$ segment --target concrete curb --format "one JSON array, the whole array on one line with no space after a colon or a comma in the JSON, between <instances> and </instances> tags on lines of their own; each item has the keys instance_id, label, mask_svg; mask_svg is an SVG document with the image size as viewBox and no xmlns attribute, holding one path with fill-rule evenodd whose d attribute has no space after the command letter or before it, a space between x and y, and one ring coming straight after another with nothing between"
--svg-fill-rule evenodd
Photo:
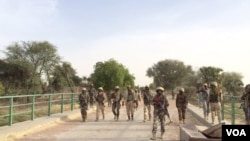
<instances>
[{"instance_id":1,"label":"concrete curb","mask_svg":"<svg viewBox=\"0 0 250 141\"><path fill-rule=\"evenodd\" d=\"M205 120L203 117L203 113L202 109L193 105L189 103L187 110L189 112L197 119L205 126L210 127L216 125L214 124L219 124L217 123L213 124L212 125L211 120L209 116L209 120ZM228 125L231 124L229 121L225 120L221 122L224 123Z\"/></svg>"},{"instance_id":2,"label":"concrete curb","mask_svg":"<svg viewBox=\"0 0 250 141\"><path fill-rule=\"evenodd\" d=\"M187 110L189 112L197 119L205 126L210 127L213 125L206 120L199 114L198 113L197 109L195 108L198 108L193 105L189 104Z\"/></svg>"}]
</instances>

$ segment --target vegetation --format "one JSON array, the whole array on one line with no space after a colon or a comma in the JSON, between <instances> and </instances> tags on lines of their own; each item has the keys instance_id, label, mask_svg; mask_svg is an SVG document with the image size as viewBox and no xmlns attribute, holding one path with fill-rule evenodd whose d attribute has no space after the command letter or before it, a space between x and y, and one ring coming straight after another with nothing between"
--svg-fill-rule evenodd
<instances>
[{"instance_id":1,"label":"vegetation","mask_svg":"<svg viewBox=\"0 0 250 141\"><path fill-rule=\"evenodd\" d=\"M101 87L108 91L113 90L116 85L120 86L121 87L125 87L128 85L134 86L134 81L135 77L131 74L130 74L128 69L124 66L113 59L110 59L110 60L103 62L97 62L94 68L94 73L91 74L91 78L93 82L94 86Z\"/></svg>"},{"instance_id":2,"label":"vegetation","mask_svg":"<svg viewBox=\"0 0 250 141\"><path fill-rule=\"evenodd\" d=\"M83 81L88 84L92 83L97 87L102 86L105 90L110 91L117 85L124 87L127 85L135 86L134 82L135 78L123 64L119 63L113 58L103 62L97 62L94 66L94 72L89 76L76 76L76 70L71 66L70 62L62 61L60 56L58 55L56 47L47 41L36 42L38 41L29 41L27 42L17 42L10 45L6 48L5 54L6 58L0 60L0 82L1 80L0 91L0 95L15 95L41 93L50 93L61 92L65 87L69 87L71 92L74 92L74 87L82 86ZM198 71L194 71L190 65L186 65L182 61L170 59L166 59L158 62L146 70L146 75L153 78L153 83L149 86L156 86L160 85L169 90L173 90L180 86L185 88L190 93L195 93L195 90L203 83L209 83L213 81L217 81L222 89L229 94L240 95L243 89L242 75L236 72L224 72L223 69L211 66L202 66Z\"/></svg>"}]
</instances>

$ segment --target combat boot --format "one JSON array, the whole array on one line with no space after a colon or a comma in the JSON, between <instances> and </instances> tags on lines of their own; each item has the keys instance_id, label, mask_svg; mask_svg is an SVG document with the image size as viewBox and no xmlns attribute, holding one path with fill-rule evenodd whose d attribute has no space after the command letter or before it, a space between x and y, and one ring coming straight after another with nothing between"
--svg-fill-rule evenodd
<instances>
[{"instance_id":1,"label":"combat boot","mask_svg":"<svg viewBox=\"0 0 250 141\"><path fill-rule=\"evenodd\" d=\"M160 139L164 139L163 138L164 133L161 133Z\"/></svg>"},{"instance_id":2,"label":"combat boot","mask_svg":"<svg viewBox=\"0 0 250 141\"><path fill-rule=\"evenodd\" d=\"M156 140L156 133L153 133L151 138L149 139L153 140Z\"/></svg>"},{"instance_id":3,"label":"combat boot","mask_svg":"<svg viewBox=\"0 0 250 141\"><path fill-rule=\"evenodd\" d=\"M128 122L130 120L130 116L128 116Z\"/></svg>"},{"instance_id":4,"label":"combat boot","mask_svg":"<svg viewBox=\"0 0 250 141\"><path fill-rule=\"evenodd\" d=\"M119 119L119 115L117 115L116 120L117 122Z\"/></svg>"},{"instance_id":5,"label":"combat boot","mask_svg":"<svg viewBox=\"0 0 250 141\"><path fill-rule=\"evenodd\" d=\"M131 118L131 120L134 120L133 115L132 113Z\"/></svg>"}]
</instances>

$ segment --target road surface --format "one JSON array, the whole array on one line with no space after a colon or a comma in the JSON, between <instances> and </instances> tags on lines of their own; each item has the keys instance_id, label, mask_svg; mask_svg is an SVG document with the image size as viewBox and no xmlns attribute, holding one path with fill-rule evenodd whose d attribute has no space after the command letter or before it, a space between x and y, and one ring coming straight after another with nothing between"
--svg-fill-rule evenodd
<instances>
[{"instance_id":1,"label":"road surface","mask_svg":"<svg viewBox=\"0 0 250 141\"><path fill-rule=\"evenodd\" d=\"M140 102L139 109L135 111L134 121L127 121L126 109L123 106L120 111L121 114L119 122L113 120L114 117L111 111L111 107L105 107L106 116L104 120L95 121L95 112L89 113L87 122L81 122L80 111L79 112L79 117L72 120L68 120L62 121L59 124L48 129L37 132L23 136L22 138L16 139L13 141L75 141L146 141L150 140L152 128L152 121L143 122L143 104ZM178 117L177 110L175 106L175 100L169 99L170 104L169 111L171 117L174 122L168 125L169 120L166 121L166 131L164 135L164 139L160 140L171 141L177 141L180 137L180 133L179 129L182 124L179 125L178 121ZM194 118L190 113L187 113L186 118L186 124L190 124L203 125L199 121ZM158 123L157 137L161 136L160 135L160 127Z\"/></svg>"}]
</instances>

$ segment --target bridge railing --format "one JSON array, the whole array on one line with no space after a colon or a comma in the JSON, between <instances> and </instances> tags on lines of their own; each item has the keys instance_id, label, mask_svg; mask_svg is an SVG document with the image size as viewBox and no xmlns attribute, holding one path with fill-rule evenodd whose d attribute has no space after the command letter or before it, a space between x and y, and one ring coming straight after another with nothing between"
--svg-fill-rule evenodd
<instances>
[{"instance_id":1,"label":"bridge railing","mask_svg":"<svg viewBox=\"0 0 250 141\"><path fill-rule=\"evenodd\" d=\"M15 123L28 120L33 120L36 118L44 116L49 116L52 114L57 113L61 113L79 108L78 99L78 97L79 93L56 93L52 94L37 94L31 95L9 96L1 96L0 99L0 126L8 125L10 126Z\"/></svg>"},{"instance_id":2,"label":"bridge railing","mask_svg":"<svg viewBox=\"0 0 250 141\"><path fill-rule=\"evenodd\" d=\"M240 96L227 95L223 95L223 102L221 103L222 119L222 120L226 120L231 122L231 124L245 124L245 115L242 108L241 107L241 101ZM199 96L201 95L198 95L195 97L190 98L191 105L192 104L198 106L200 108L202 108L201 98Z\"/></svg>"}]
</instances>

